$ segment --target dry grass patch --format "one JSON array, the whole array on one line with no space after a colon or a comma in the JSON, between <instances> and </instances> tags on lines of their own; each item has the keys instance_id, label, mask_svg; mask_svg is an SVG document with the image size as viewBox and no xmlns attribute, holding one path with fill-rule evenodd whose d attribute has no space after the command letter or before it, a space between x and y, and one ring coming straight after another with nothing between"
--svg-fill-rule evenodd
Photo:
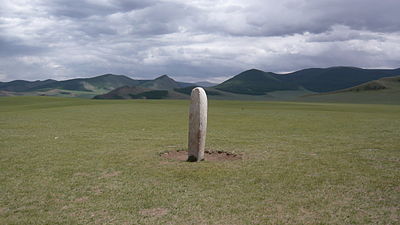
<instances>
[{"instance_id":1,"label":"dry grass patch","mask_svg":"<svg viewBox=\"0 0 400 225\"><path fill-rule=\"evenodd\" d=\"M163 216L168 214L169 210L164 208L153 208L149 209L144 209L139 212L140 214L144 216L159 217Z\"/></svg>"}]
</instances>

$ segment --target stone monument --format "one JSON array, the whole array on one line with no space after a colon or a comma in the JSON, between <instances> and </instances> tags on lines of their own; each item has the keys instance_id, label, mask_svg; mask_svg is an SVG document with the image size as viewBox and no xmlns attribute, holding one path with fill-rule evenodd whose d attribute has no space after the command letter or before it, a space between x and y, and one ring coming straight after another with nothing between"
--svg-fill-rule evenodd
<instances>
[{"instance_id":1,"label":"stone monument","mask_svg":"<svg viewBox=\"0 0 400 225\"><path fill-rule=\"evenodd\" d=\"M206 93L202 87L197 87L192 90L191 95L191 100L189 114L189 122L188 153L188 157L187 161L192 162L198 162L204 160L205 141L206 137L207 119L207 97Z\"/></svg>"}]
</instances>

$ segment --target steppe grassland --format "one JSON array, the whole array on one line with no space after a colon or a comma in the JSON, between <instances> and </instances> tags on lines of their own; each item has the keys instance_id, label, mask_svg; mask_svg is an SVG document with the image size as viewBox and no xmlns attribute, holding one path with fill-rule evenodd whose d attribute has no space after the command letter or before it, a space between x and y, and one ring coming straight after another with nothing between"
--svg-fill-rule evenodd
<instances>
[{"instance_id":1,"label":"steppe grassland","mask_svg":"<svg viewBox=\"0 0 400 225\"><path fill-rule=\"evenodd\" d=\"M44 97L15 97L0 99L0 224L207 224L350 224L400 224L400 105L343 104L233 101L210 101L207 140L207 149L228 151L242 154L244 159L235 161L190 163L163 159L157 154L163 151L185 149L187 141L187 127L188 101L182 100L117 100L107 101Z\"/></svg>"}]
</instances>

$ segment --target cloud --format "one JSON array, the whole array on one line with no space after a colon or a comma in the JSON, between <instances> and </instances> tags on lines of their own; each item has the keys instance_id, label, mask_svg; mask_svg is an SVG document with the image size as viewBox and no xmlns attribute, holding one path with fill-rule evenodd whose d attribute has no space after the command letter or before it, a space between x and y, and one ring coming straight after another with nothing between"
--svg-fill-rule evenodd
<instances>
[{"instance_id":1,"label":"cloud","mask_svg":"<svg viewBox=\"0 0 400 225\"><path fill-rule=\"evenodd\" d=\"M24 55L37 55L43 53L46 49L39 46L36 46L24 43L24 42L18 39L12 39L0 36L0 49L1 49L0 53L0 57L12 57Z\"/></svg>"},{"instance_id":2,"label":"cloud","mask_svg":"<svg viewBox=\"0 0 400 225\"><path fill-rule=\"evenodd\" d=\"M230 1L218 1L215 5L211 4L204 8L203 18L207 23L200 24L204 30L220 31L232 35L244 36L248 35L255 36L273 36L288 35L307 32L312 33L321 33L329 30L332 26L339 25L343 25L357 30L362 29L383 32L391 32L398 31L400 27L399 21L400 16L396 11L400 6L400 2L396 0L388 0L384 2L378 2L374 0L355 0L351 1L331 0L322 1L318 0L284 0L278 1L270 0L258 1L260 0L237 1L232 0Z\"/></svg>"},{"instance_id":3,"label":"cloud","mask_svg":"<svg viewBox=\"0 0 400 225\"><path fill-rule=\"evenodd\" d=\"M0 80L26 79L31 80L52 78L59 79L90 76L108 73L125 74L137 78L153 78L165 73L181 81L196 81L200 80L219 81L247 69L256 68L274 72L299 70L308 67L324 67L342 65L365 67L400 67L400 14L395 10L400 8L400 0L355 0L351 1L331 0L284 0L280 1L264 0L227 0L223 1L207 0L152 0L148 1L128 0L56 0L52 1L30 0L5 0L0 9L0 66Z\"/></svg>"},{"instance_id":4,"label":"cloud","mask_svg":"<svg viewBox=\"0 0 400 225\"><path fill-rule=\"evenodd\" d=\"M80 19L92 16L107 15L114 13L121 12L126 12L139 9L145 8L151 6L155 2L150 0L146 1L136 0L114 0L110 1L104 0L53 0L40 5L44 8L53 16L61 17L63 16L67 17Z\"/></svg>"},{"instance_id":5,"label":"cloud","mask_svg":"<svg viewBox=\"0 0 400 225\"><path fill-rule=\"evenodd\" d=\"M151 7L127 12L120 12L107 16L105 22L112 25L113 27L118 26L119 33L124 34L124 33L135 36L140 35L158 35L181 32L185 27L189 27L191 24L191 18L195 17L198 12L195 8L186 5L174 3L167 3L159 2Z\"/></svg>"},{"instance_id":6,"label":"cloud","mask_svg":"<svg viewBox=\"0 0 400 225\"><path fill-rule=\"evenodd\" d=\"M383 35L379 33L374 33L369 31L357 30L353 30L346 26L340 25L336 25L331 27L331 29L323 33L311 36L308 40L308 41L313 42L338 42L352 40L365 40L363 41L371 40L375 40L384 41L384 35Z\"/></svg>"}]
</instances>

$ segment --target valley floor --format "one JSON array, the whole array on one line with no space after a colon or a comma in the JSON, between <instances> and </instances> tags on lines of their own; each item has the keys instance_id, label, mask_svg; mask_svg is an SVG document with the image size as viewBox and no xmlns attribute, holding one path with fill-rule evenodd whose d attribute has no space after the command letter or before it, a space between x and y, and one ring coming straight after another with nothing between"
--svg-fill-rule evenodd
<instances>
[{"instance_id":1,"label":"valley floor","mask_svg":"<svg viewBox=\"0 0 400 225\"><path fill-rule=\"evenodd\" d=\"M158 153L186 148L187 140L188 100L93 100L70 98L42 97L2 97L0 104L0 224L400 224L400 105L307 103L301 102L229 101L211 100L209 104L209 117L206 149L239 153L243 155L243 159L235 161L190 163L161 158Z\"/></svg>"}]
</instances>

